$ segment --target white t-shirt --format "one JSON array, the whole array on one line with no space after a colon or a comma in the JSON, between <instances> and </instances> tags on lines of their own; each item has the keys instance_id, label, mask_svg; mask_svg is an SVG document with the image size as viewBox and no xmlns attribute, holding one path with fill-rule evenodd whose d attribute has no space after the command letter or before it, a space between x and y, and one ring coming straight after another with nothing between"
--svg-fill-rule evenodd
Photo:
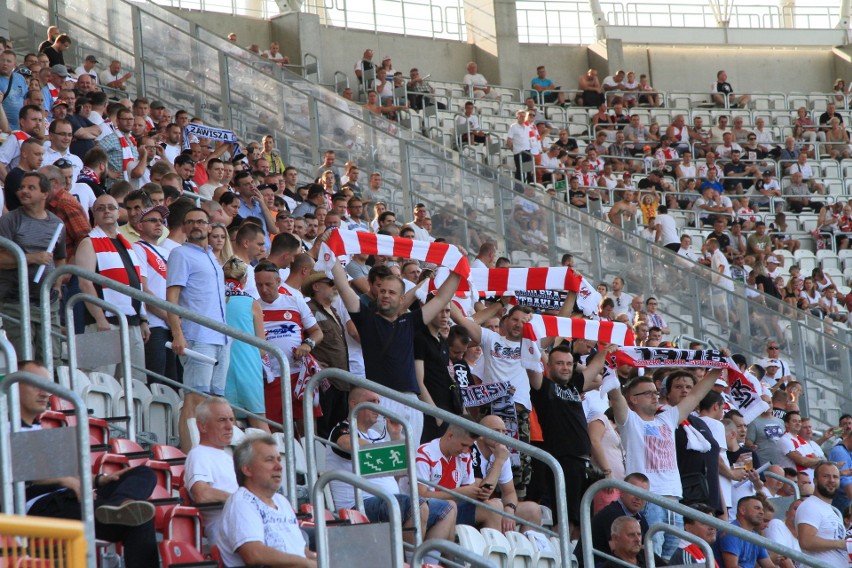
<instances>
[{"instance_id":1,"label":"white t-shirt","mask_svg":"<svg viewBox=\"0 0 852 568\"><path fill-rule=\"evenodd\" d=\"M93 77L95 83L97 84L99 80L98 77L98 73L94 67L90 71L86 71L82 65L75 70L75 74L79 78L80 75L87 74Z\"/></svg>"},{"instance_id":2,"label":"white t-shirt","mask_svg":"<svg viewBox=\"0 0 852 568\"><path fill-rule=\"evenodd\" d=\"M714 283L729 291L734 291L734 284L732 280L728 280L731 276L730 265L726 257L722 253L718 248L711 256L711 267L714 274L713 279Z\"/></svg>"},{"instance_id":3,"label":"white t-shirt","mask_svg":"<svg viewBox=\"0 0 852 568\"><path fill-rule=\"evenodd\" d=\"M837 509L813 495L804 500L796 511L795 521L797 526L806 524L817 528L816 536L830 540L846 540L846 531L841 513ZM849 568L849 558L845 548L819 552L803 550L821 561L819 565L822 568Z\"/></svg>"},{"instance_id":4,"label":"white t-shirt","mask_svg":"<svg viewBox=\"0 0 852 568\"><path fill-rule=\"evenodd\" d=\"M820 447L814 441L806 441L798 436L793 436L787 431L783 436L776 441L780 456L779 465L784 468L793 468L800 472L806 472L813 481L813 469L809 468L802 468L798 466L787 456L790 452L797 451L804 457L818 457L825 460L825 456Z\"/></svg>"},{"instance_id":5,"label":"white t-shirt","mask_svg":"<svg viewBox=\"0 0 852 568\"><path fill-rule=\"evenodd\" d=\"M305 558L305 542L292 507L285 497L277 493L272 498L275 508L270 507L244 487L240 487L227 501L223 512L219 537L219 546L223 562L227 566L241 566L245 563L236 551L243 545L250 542L258 542L284 553Z\"/></svg>"},{"instance_id":6,"label":"white t-shirt","mask_svg":"<svg viewBox=\"0 0 852 568\"><path fill-rule=\"evenodd\" d=\"M173 164L176 157L180 155L182 151L182 147L179 145L175 145L165 144L163 154L165 159L171 164Z\"/></svg>"},{"instance_id":7,"label":"white t-shirt","mask_svg":"<svg viewBox=\"0 0 852 568\"><path fill-rule=\"evenodd\" d=\"M354 487L350 484L338 481L330 481L330 487L335 509L346 508L355 508ZM332 450L331 446L326 446L326 469L353 472L351 459L347 459L340 456ZM393 476L387 476L368 479L370 483L392 494L400 493L399 485ZM365 434L359 431L357 436L361 439L367 440L374 444L389 442L390 440L385 431L382 435L378 435L372 430ZM363 491L363 498L366 499L373 496L370 492Z\"/></svg>"},{"instance_id":8,"label":"white t-shirt","mask_svg":"<svg viewBox=\"0 0 852 568\"><path fill-rule=\"evenodd\" d=\"M512 150L513 154L517 154L523 151L531 151L533 136L531 136L531 126L519 124L515 121L510 127L507 133L507 138L512 141Z\"/></svg>"},{"instance_id":9,"label":"white t-shirt","mask_svg":"<svg viewBox=\"0 0 852 568\"><path fill-rule=\"evenodd\" d=\"M798 540L791 532L782 519L775 519L769 521L768 525L764 531L764 535L767 539L800 552L801 550Z\"/></svg>"},{"instance_id":10,"label":"white t-shirt","mask_svg":"<svg viewBox=\"0 0 852 568\"><path fill-rule=\"evenodd\" d=\"M239 488L236 478L233 459L229 454L222 450L208 446L198 445L187 454L184 477L188 492L196 482L206 482L214 489L234 494ZM216 544L218 540L218 533L224 509L211 509L202 511L205 536L211 544Z\"/></svg>"},{"instance_id":11,"label":"white t-shirt","mask_svg":"<svg viewBox=\"0 0 852 568\"><path fill-rule=\"evenodd\" d=\"M626 455L626 474L641 472L650 479L650 491L657 494L678 497L682 497L682 487L677 462L675 443L675 433L679 420L679 411L677 407L669 407L656 415L652 421L644 421L635 411L629 410L626 422L617 426Z\"/></svg>"},{"instance_id":12,"label":"white t-shirt","mask_svg":"<svg viewBox=\"0 0 852 568\"><path fill-rule=\"evenodd\" d=\"M709 416L700 416L710 430L713 436L720 448L719 455L724 462L730 467L729 461L727 457L727 445L724 424L720 421ZM720 474L719 479L720 492L724 497L727 508L735 507L732 501L732 485L731 481Z\"/></svg>"},{"instance_id":13,"label":"white t-shirt","mask_svg":"<svg viewBox=\"0 0 852 568\"><path fill-rule=\"evenodd\" d=\"M661 227L661 234L660 245L665 246L674 243L679 243L679 237L676 222L674 218L667 214L658 214L654 221Z\"/></svg>"},{"instance_id":14,"label":"white t-shirt","mask_svg":"<svg viewBox=\"0 0 852 568\"><path fill-rule=\"evenodd\" d=\"M79 183L73 183L70 193L78 200L85 211L89 212L94 203L96 198L90 186L87 184L81 182Z\"/></svg>"},{"instance_id":15,"label":"white t-shirt","mask_svg":"<svg viewBox=\"0 0 852 568\"><path fill-rule=\"evenodd\" d=\"M479 450L482 459L479 463L475 463L474 466L479 468L478 472L484 480L493 467L496 459L496 456L493 452L490 457L486 460L479 447L479 443L475 441L475 444ZM505 483L509 483L513 481L513 476L511 468L511 460L507 458L503 463L498 478L497 483L501 485Z\"/></svg>"},{"instance_id":16,"label":"white t-shirt","mask_svg":"<svg viewBox=\"0 0 852 568\"><path fill-rule=\"evenodd\" d=\"M483 374L481 378L484 383L509 382L515 389L513 397L515 403L523 405L526 409L531 410L530 385L527 373L521 362L521 342L512 341L488 329L481 329L481 342L483 365ZM538 346L534 342L530 342L536 352L538 351Z\"/></svg>"},{"instance_id":17,"label":"white t-shirt","mask_svg":"<svg viewBox=\"0 0 852 568\"><path fill-rule=\"evenodd\" d=\"M614 294L607 296L612 299L614 303L614 308L613 313L617 315L621 313L628 313L633 296L627 293L623 292L617 298Z\"/></svg>"}]
</instances>

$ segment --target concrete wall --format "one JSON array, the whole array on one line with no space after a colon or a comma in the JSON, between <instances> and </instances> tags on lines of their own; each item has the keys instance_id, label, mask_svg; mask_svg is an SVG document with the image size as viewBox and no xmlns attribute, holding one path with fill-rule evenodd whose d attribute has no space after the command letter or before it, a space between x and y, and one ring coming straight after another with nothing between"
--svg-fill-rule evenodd
<instances>
[{"instance_id":1,"label":"concrete wall","mask_svg":"<svg viewBox=\"0 0 852 568\"><path fill-rule=\"evenodd\" d=\"M370 32L320 26L320 33L323 49L321 64L323 70L322 79L329 82L334 71L344 71L350 78L350 84L354 84L355 78L353 66L361 57L365 49L370 48L374 50L374 61L378 64L385 55L391 56L394 69L407 74L411 67L418 67L422 75L431 74L434 79L460 81L464 76L467 62L474 58L474 46L465 43L389 34L378 34Z\"/></svg>"},{"instance_id":2,"label":"concrete wall","mask_svg":"<svg viewBox=\"0 0 852 568\"><path fill-rule=\"evenodd\" d=\"M525 63L518 71L514 86L523 86L524 90L529 90L530 81L536 76L536 67L543 64L547 66L548 77L564 89L576 89L579 76L589 68L589 48L578 46L552 46L537 44L520 44L521 61Z\"/></svg>"},{"instance_id":3,"label":"concrete wall","mask_svg":"<svg viewBox=\"0 0 852 568\"><path fill-rule=\"evenodd\" d=\"M236 33L238 38L237 43L243 47L247 47L251 44L258 44L262 50L268 49L269 43L274 39L280 41L280 39L272 36L270 22L256 18L240 16L224 15L220 13L180 9L171 9L175 14L197 24L209 31L225 37L232 32ZM287 53L282 46L282 52Z\"/></svg>"}]
</instances>

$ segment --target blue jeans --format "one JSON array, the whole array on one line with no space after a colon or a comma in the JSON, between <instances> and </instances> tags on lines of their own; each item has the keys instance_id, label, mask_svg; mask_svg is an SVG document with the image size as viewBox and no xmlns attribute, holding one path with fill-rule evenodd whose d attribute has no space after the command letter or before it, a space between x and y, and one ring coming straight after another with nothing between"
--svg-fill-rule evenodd
<instances>
[{"instance_id":1,"label":"blue jeans","mask_svg":"<svg viewBox=\"0 0 852 568\"><path fill-rule=\"evenodd\" d=\"M169 329L161 327L152 327L150 330L150 336L149 340L145 345L145 363L148 370L158 373L173 380L177 380L176 361L176 357L173 351L165 347L165 343L172 338ZM159 381L149 378L149 383Z\"/></svg>"},{"instance_id":2,"label":"blue jeans","mask_svg":"<svg viewBox=\"0 0 852 568\"><path fill-rule=\"evenodd\" d=\"M661 523L668 524L683 529L683 517L680 515L651 503L646 503L645 508L644 515L650 527L657 523ZM653 536L654 546L654 553L668 561L678 548L680 543L680 538L673 534L668 532L659 532Z\"/></svg>"}]
</instances>

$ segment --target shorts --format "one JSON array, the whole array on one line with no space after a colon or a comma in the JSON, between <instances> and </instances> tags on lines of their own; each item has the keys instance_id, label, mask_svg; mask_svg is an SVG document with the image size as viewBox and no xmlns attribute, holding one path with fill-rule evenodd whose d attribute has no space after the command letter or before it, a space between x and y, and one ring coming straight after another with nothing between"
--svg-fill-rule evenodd
<instances>
[{"instance_id":1,"label":"shorts","mask_svg":"<svg viewBox=\"0 0 852 568\"><path fill-rule=\"evenodd\" d=\"M181 356L180 361L183 368L183 384L202 392L217 396L224 396L230 357L230 345L216 345L195 341L187 341L187 348L203 354L216 360L216 365L193 357Z\"/></svg>"},{"instance_id":2,"label":"shorts","mask_svg":"<svg viewBox=\"0 0 852 568\"><path fill-rule=\"evenodd\" d=\"M266 417L274 422L283 423L283 415L281 381L280 377L276 377L274 382L264 381L264 393L266 413ZM290 385L291 385L290 391L292 400L293 414L293 420L303 420L304 416L303 411L303 400L297 400L293 395L294 385L298 379L298 373L291 375ZM313 410L313 418L322 416L322 412L321 407L315 406Z\"/></svg>"},{"instance_id":3,"label":"shorts","mask_svg":"<svg viewBox=\"0 0 852 568\"><path fill-rule=\"evenodd\" d=\"M365 516L373 523L390 521L389 511L387 502L381 497L373 496L363 500L364 510ZM402 516L402 523L405 524L411 517L411 500L410 496L403 494L395 494L394 496L398 502Z\"/></svg>"},{"instance_id":4,"label":"shorts","mask_svg":"<svg viewBox=\"0 0 852 568\"><path fill-rule=\"evenodd\" d=\"M459 501L457 504L457 516L456 523L463 525L476 526L476 522L475 520L477 507L472 503L465 501Z\"/></svg>"},{"instance_id":5,"label":"shorts","mask_svg":"<svg viewBox=\"0 0 852 568\"><path fill-rule=\"evenodd\" d=\"M426 530L430 529L435 524L449 515L453 507L451 502L442 499L432 498L425 499L428 506L428 516ZM422 497L420 501L422 503L424 500Z\"/></svg>"}]
</instances>

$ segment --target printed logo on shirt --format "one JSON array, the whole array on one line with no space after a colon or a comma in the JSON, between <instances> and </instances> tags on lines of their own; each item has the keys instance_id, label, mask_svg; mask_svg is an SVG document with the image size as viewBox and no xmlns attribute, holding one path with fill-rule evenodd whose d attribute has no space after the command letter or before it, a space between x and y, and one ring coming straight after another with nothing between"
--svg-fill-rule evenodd
<instances>
[{"instance_id":1,"label":"printed logo on shirt","mask_svg":"<svg viewBox=\"0 0 852 568\"><path fill-rule=\"evenodd\" d=\"M572 386L564 387L554 384L554 395L561 400L565 401L574 402L582 402L582 397L575 387Z\"/></svg>"},{"instance_id":2,"label":"printed logo on shirt","mask_svg":"<svg viewBox=\"0 0 852 568\"><path fill-rule=\"evenodd\" d=\"M266 336L267 340L275 338L289 337L297 333L301 334L300 328L294 324L283 324L266 330Z\"/></svg>"},{"instance_id":3,"label":"printed logo on shirt","mask_svg":"<svg viewBox=\"0 0 852 568\"><path fill-rule=\"evenodd\" d=\"M784 434L784 429L780 426L776 424L769 424L764 427L764 434L767 439L774 441L780 439Z\"/></svg>"},{"instance_id":4,"label":"printed logo on shirt","mask_svg":"<svg viewBox=\"0 0 852 568\"><path fill-rule=\"evenodd\" d=\"M645 425L645 457L646 471L651 472L662 472L676 470L677 466L676 462L673 433L667 425L659 424L649 423Z\"/></svg>"},{"instance_id":5,"label":"printed logo on shirt","mask_svg":"<svg viewBox=\"0 0 852 568\"><path fill-rule=\"evenodd\" d=\"M514 360L518 360L521 358L520 349L520 345L514 347L508 346L503 346L498 340L494 344L492 352L492 356L499 359Z\"/></svg>"}]
</instances>

